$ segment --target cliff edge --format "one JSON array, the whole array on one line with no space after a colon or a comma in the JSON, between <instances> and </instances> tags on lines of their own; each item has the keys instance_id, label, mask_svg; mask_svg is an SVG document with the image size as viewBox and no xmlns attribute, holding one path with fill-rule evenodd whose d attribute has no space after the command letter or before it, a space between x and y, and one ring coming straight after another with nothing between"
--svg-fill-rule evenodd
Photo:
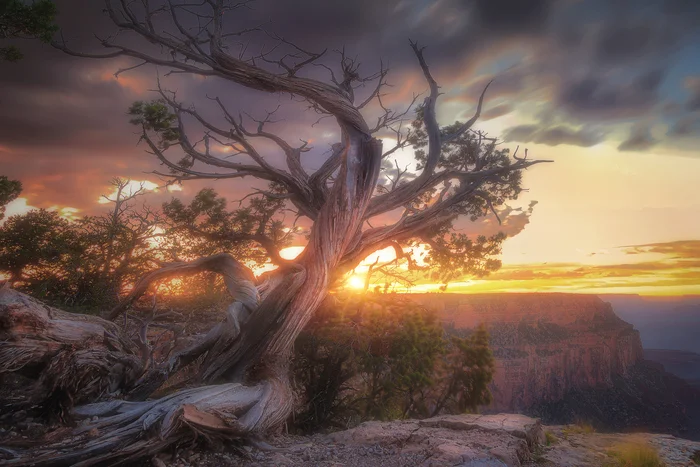
<instances>
[{"instance_id":1,"label":"cliff edge","mask_svg":"<svg viewBox=\"0 0 700 467\"><path fill-rule=\"evenodd\" d=\"M592 295L554 294L477 294L473 295L445 294L411 295L414 300L437 312L450 333L461 334L468 333L479 324L485 324L489 331L497 368L491 388L493 402L486 410L511 412L524 410L536 404L562 400L569 391L585 388L611 388L615 377L627 375L632 368L643 359L643 350L639 334L632 326L615 315L611 305Z\"/></svg>"}]
</instances>

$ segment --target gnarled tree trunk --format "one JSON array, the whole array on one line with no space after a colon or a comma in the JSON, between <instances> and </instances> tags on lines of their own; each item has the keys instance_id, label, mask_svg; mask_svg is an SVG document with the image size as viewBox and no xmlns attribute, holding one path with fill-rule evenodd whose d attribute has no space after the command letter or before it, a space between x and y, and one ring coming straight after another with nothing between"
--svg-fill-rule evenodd
<instances>
[{"instance_id":1,"label":"gnarled tree trunk","mask_svg":"<svg viewBox=\"0 0 700 467\"><path fill-rule=\"evenodd\" d=\"M200 355L205 355L198 376L206 386L183 390L152 401L132 402L116 400L80 406L73 411L75 418L86 420L70 440L43 447L8 461L9 465L89 465L124 462L157 452L196 433L210 437L243 437L258 436L283 423L291 413L293 400L289 374L289 363L294 341L324 299L333 278L333 272L361 226L363 214L377 179L381 157L381 143L357 132L347 131L345 160L338 182L317 217L306 253L298 262L273 273L264 283L256 287L251 272L228 255L222 254L189 263L175 263L148 275L138 284L125 302L106 316L114 319L155 280L180 274L210 270L222 274L234 301L228 309L224 320L193 346L175 355L162 367L141 371L137 350L124 344L113 323L99 318L85 318L44 308L39 303L10 291L4 293L20 303L32 302L22 313L26 315L29 309L44 321L39 325L16 324L16 306L11 304L0 309L8 342L2 349L3 372L21 369L10 365L10 357L31 342L37 342L36 349L24 358L22 368L28 369L42 363L50 368L60 353L75 359L81 351L73 351L73 342L79 340L91 352L109 361L130 361L117 382L114 376L97 378L97 387L116 386L137 400L146 397L162 384L170 374ZM93 391L90 398L99 399L109 395L103 391ZM60 380L69 374L64 370L55 377ZM51 318L57 312L60 319ZM53 344L43 344L44 338Z\"/></svg>"}]
</instances>

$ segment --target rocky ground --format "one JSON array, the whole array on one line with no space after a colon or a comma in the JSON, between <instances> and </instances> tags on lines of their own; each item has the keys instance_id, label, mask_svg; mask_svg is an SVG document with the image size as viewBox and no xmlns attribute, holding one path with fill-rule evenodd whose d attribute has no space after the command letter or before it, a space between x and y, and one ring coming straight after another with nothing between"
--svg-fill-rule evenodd
<instances>
[{"instance_id":1,"label":"rocky ground","mask_svg":"<svg viewBox=\"0 0 700 467\"><path fill-rule=\"evenodd\" d=\"M617 446L629 443L650 445L658 451L659 456L667 467L694 466L693 456L700 456L700 443L676 438L666 435L638 434L607 434L595 433L577 426L542 426L538 420L519 415L462 415L458 416L442 416L420 421L368 422L350 430L308 437L282 436L269 440L276 450L263 450L248 446L241 448L238 454L230 450L219 452L200 450L179 450L151 460L156 467L173 466L253 466L358 467L457 466L470 467L525 466L573 467L578 466L612 467L620 465L611 454ZM241 460L241 452L246 459Z\"/></svg>"},{"instance_id":2,"label":"rocky ground","mask_svg":"<svg viewBox=\"0 0 700 467\"><path fill-rule=\"evenodd\" d=\"M461 466L465 467L528 466L573 467L583 466L606 467L619 466L612 454L616 447L631 443L652 446L667 467L693 466L700 464L700 443L660 434L610 434L596 433L583 426L543 426L539 420L521 415L500 414L496 415L446 415L423 420L411 420L387 422L366 422L353 429L326 434L307 436L282 435L244 445L213 446L200 443L196 446L182 447L168 451L134 466L174 467L255 466L356 467ZM0 428L0 465L41 437L40 425L30 420L19 421L17 415L5 421L5 428Z\"/></svg>"}]
</instances>

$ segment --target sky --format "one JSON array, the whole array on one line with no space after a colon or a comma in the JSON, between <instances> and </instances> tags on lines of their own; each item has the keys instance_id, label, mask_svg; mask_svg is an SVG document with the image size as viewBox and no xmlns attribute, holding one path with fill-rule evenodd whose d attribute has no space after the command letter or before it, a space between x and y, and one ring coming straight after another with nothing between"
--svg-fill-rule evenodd
<instances>
[{"instance_id":1,"label":"sky","mask_svg":"<svg viewBox=\"0 0 700 467\"><path fill-rule=\"evenodd\" d=\"M504 147L528 149L530 157L555 161L528 169L524 176L525 193L512 205L504 226L487 219L486 230L502 229L510 235L503 246L503 268L485 281L466 278L447 287L452 292L509 291L547 291L660 295L700 294L700 2L693 0L362 0L347 2L326 0L259 0L227 20L241 27L260 26L310 50L341 49L363 61L361 70L369 74L383 61L390 69L387 103L397 107L410 101L413 92L424 92L427 87L409 45L409 38L425 46L425 56L443 93L438 103L438 116L442 125L469 118L484 84L494 79L486 97L483 115L476 127L502 139ZM103 208L98 202L114 175L164 185L152 172L159 168L155 159L144 152L125 112L133 101L152 99L157 76L184 101L194 103L201 112L214 114L207 96L220 96L227 106L259 116L281 104L280 121L274 128L283 136L308 140L315 147L304 159L309 170L320 166L337 135L331 121L312 126L318 116L284 96L263 95L217 79L176 75L165 78L167 70L144 67L114 77L116 70L133 64L125 60L94 60L71 57L43 43L20 43L27 58L16 64L0 63L0 173L23 181L24 193L8 210L8 214L23 212L32 206L58 209L68 217L91 213ZM60 27L70 47L86 51L100 51L93 35L107 35L113 28L97 0L57 0ZM162 189L152 195L154 205L175 195L188 199L207 183L191 182L176 192ZM222 181L211 185L231 199L241 196L250 186L244 181ZM254 33L245 38L245 50L257 50L269 41L269 35ZM411 164L410 150L396 155L401 164ZM417 290L435 290L439 284L421 284ZM470 233L473 227L460 223L459 228Z\"/></svg>"}]
</instances>

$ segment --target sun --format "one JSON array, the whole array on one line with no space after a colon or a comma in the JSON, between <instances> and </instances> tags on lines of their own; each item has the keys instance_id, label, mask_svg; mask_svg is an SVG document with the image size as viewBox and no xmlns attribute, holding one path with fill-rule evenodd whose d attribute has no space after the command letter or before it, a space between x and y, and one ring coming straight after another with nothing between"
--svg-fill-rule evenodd
<instances>
[{"instance_id":1,"label":"sun","mask_svg":"<svg viewBox=\"0 0 700 467\"><path fill-rule=\"evenodd\" d=\"M363 278L359 277L360 276L353 275L348 279L346 283L348 287L355 289L364 289L365 286Z\"/></svg>"}]
</instances>

